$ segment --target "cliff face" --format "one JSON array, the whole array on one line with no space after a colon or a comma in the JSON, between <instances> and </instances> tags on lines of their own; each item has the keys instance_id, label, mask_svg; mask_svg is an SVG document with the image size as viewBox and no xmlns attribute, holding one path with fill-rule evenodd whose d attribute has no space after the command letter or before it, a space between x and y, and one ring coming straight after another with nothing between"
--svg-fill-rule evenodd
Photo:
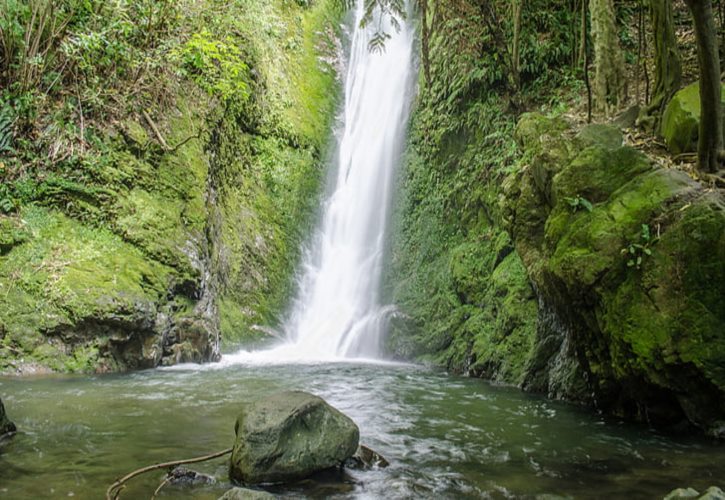
<instances>
[{"instance_id":1,"label":"cliff face","mask_svg":"<svg viewBox=\"0 0 725 500\"><path fill-rule=\"evenodd\" d=\"M137 109L128 95L130 109L115 112L112 119L86 117L82 155L77 148L67 159L44 160L42 137L32 146L41 153L31 169L21 164L30 154L17 139L15 155L2 162L4 212L0 217L0 370L108 371L150 367L181 362L216 360L222 339L231 343L252 335L251 325L271 322L285 300L300 241L315 206L330 125L336 108L337 87L335 62L339 59L337 24L340 13L332 2L318 2L312 7L284 2L256 2L230 5L223 14L234 30L220 34L219 18L203 18L185 40L168 39L166 45L177 45L157 61L169 79L162 101ZM52 124L56 116L39 117Z\"/></svg>"},{"instance_id":2,"label":"cliff face","mask_svg":"<svg viewBox=\"0 0 725 500\"><path fill-rule=\"evenodd\" d=\"M524 387L586 400L623 415L660 424L676 424L684 418L716 434L723 434L725 390L725 309L721 299L725 294L725 199L722 192L704 187L680 171L658 167L638 151L623 145L619 130L601 125L586 126L574 137L564 121L526 114L518 124L517 135L529 162L506 186L507 218L514 240L544 309L557 318L556 325L541 324L537 336L537 346ZM571 358L571 372L560 372L559 362Z\"/></svg>"},{"instance_id":3,"label":"cliff face","mask_svg":"<svg viewBox=\"0 0 725 500\"><path fill-rule=\"evenodd\" d=\"M722 192L703 186L681 171L663 168L637 150L624 146L621 130L603 124L577 128L562 118L516 112L502 89L507 88L485 64L496 56L473 35L486 26L473 8L436 2L435 31L429 42L429 82L421 70L420 95L414 113L397 204L387 293L400 310L392 322L391 351L442 365L455 372L479 376L595 406L611 413L668 427L689 422L713 434L723 435L725 343L725 203ZM530 90L527 98L535 102L556 100L560 89L544 76ZM564 105L550 115L561 116Z\"/></svg>"}]
</instances>

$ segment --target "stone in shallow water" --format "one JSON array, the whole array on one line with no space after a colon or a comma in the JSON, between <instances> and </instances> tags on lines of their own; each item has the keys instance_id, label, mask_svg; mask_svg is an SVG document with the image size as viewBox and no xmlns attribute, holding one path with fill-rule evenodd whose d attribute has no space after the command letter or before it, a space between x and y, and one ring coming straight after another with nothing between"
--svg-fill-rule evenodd
<instances>
[{"instance_id":1,"label":"stone in shallow water","mask_svg":"<svg viewBox=\"0 0 725 500\"><path fill-rule=\"evenodd\" d=\"M358 447L359 429L353 421L318 397L301 391L284 391L247 404L238 417L235 428L236 438L230 465L230 478L243 484L279 483L305 478L316 472L339 465L354 454Z\"/></svg>"},{"instance_id":2,"label":"stone in shallow water","mask_svg":"<svg viewBox=\"0 0 725 500\"><path fill-rule=\"evenodd\" d=\"M352 469L361 469L384 468L390 465L388 461L381 455L365 445L360 445L353 456L345 461L345 466Z\"/></svg>"},{"instance_id":3,"label":"stone in shallow water","mask_svg":"<svg viewBox=\"0 0 725 500\"><path fill-rule=\"evenodd\" d=\"M214 477L187 468L182 466L178 466L168 472L167 479L170 484L180 486L193 486L210 484L214 484L216 481Z\"/></svg>"},{"instance_id":4,"label":"stone in shallow water","mask_svg":"<svg viewBox=\"0 0 725 500\"><path fill-rule=\"evenodd\" d=\"M229 490L221 497L217 500L274 500L276 497L269 493L263 491L237 487Z\"/></svg>"},{"instance_id":5,"label":"stone in shallow water","mask_svg":"<svg viewBox=\"0 0 725 500\"><path fill-rule=\"evenodd\" d=\"M708 489L698 500L725 500L725 492L717 487L713 486Z\"/></svg>"},{"instance_id":6,"label":"stone in shallow water","mask_svg":"<svg viewBox=\"0 0 725 500\"><path fill-rule=\"evenodd\" d=\"M685 499L696 498L700 495L698 491L692 488L679 488L674 490L667 495L663 500L678 500Z\"/></svg>"}]
</instances>

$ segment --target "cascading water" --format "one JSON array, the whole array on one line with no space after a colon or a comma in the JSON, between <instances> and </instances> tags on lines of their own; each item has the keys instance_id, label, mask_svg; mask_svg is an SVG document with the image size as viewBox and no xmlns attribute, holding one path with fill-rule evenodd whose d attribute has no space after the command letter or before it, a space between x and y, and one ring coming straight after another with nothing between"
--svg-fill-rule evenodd
<instances>
[{"instance_id":1,"label":"cascading water","mask_svg":"<svg viewBox=\"0 0 725 500\"><path fill-rule=\"evenodd\" d=\"M393 27L388 16L377 12L367 28L359 26L364 13L364 0L358 0L345 85L342 132L339 138L335 180L312 245L306 253L297 295L290 314L284 325L285 344L263 354L265 358L278 360L324 360L344 358L379 358L384 325L391 308L382 305L379 294L387 222L395 167L401 153L411 96L413 32L409 24L402 21L399 31ZM370 51L370 39L380 28L389 35L383 51Z\"/></svg>"}]
</instances>

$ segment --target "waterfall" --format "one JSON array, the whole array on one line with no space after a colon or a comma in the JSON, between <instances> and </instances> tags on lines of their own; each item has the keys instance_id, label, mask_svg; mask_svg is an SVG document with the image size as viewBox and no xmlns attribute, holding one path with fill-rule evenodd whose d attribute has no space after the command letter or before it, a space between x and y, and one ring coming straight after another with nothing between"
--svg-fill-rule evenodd
<instances>
[{"instance_id":1,"label":"waterfall","mask_svg":"<svg viewBox=\"0 0 725 500\"><path fill-rule=\"evenodd\" d=\"M387 225L396 165L400 160L410 104L413 76L412 51L414 36L410 23L401 21L400 31L391 26L390 18L377 12L366 28L359 25L364 12L364 0L358 0L344 86L344 101L332 181L319 224L303 258L296 297L283 327L285 343L263 354L276 360L323 360L353 358L380 358L386 319L392 309L381 303L380 288ZM370 40L381 27L389 36L382 51L370 51Z\"/></svg>"}]
</instances>

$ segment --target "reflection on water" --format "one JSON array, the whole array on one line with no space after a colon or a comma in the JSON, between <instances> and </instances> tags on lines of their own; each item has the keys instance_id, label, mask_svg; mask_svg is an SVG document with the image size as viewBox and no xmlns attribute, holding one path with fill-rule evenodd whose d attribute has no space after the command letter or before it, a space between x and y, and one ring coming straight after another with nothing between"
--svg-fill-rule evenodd
<instances>
[{"instance_id":1,"label":"reflection on water","mask_svg":"<svg viewBox=\"0 0 725 500\"><path fill-rule=\"evenodd\" d=\"M663 437L644 428L605 420L584 410L471 379L457 378L416 366L325 364L317 365L228 365L218 369L187 368L107 376L0 380L0 392L10 415L22 432L3 446L0 455L0 498L17 499L56 498L102 498L107 486L118 476L143 465L200 455L229 447L233 443L235 418L241 404L253 396L291 387L316 393L350 416L360 425L362 441L383 454L392 464L386 470L350 472L346 478L323 478L273 490L281 496L322 498L512 498L554 495L576 498L660 498L670 490L684 485L702 489L722 481L725 464L725 448L704 439ZM217 498L226 488L227 461L220 459L193 468L219 477L221 484L190 490L164 488L158 498ZM132 481L121 498L149 498L164 474L151 473Z\"/></svg>"}]
</instances>

